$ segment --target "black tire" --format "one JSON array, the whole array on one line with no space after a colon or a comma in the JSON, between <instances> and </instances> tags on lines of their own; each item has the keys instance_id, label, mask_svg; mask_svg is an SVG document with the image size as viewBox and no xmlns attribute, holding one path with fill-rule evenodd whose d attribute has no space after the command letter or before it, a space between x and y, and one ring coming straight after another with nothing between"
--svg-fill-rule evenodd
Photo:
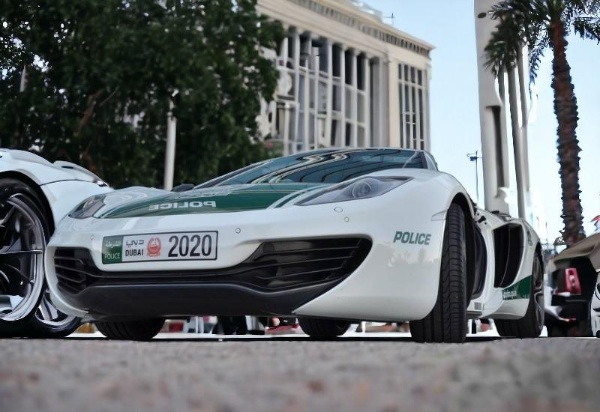
<instances>
[{"instance_id":1,"label":"black tire","mask_svg":"<svg viewBox=\"0 0 600 412\"><path fill-rule=\"evenodd\" d=\"M553 324L547 326L547 331L548 337L564 337L568 336L569 327L559 324Z\"/></svg>"},{"instance_id":2,"label":"black tire","mask_svg":"<svg viewBox=\"0 0 600 412\"><path fill-rule=\"evenodd\" d=\"M341 336L349 329L350 322L332 319L308 318L299 318L298 322L303 332L310 336L311 338L320 339L332 339Z\"/></svg>"},{"instance_id":3,"label":"black tire","mask_svg":"<svg viewBox=\"0 0 600 412\"><path fill-rule=\"evenodd\" d=\"M41 283L41 287L37 285L35 294L28 297L31 301L30 309L18 319L5 320L0 313L0 337L9 337L59 338L67 336L75 331L81 322L79 318L65 314L57 310L51 300L46 285L42 267L39 274L30 274L30 278ZM0 183L0 222L9 207L19 206L24 214L28 210L30 221L40 225L40 230L43 234L43 242L44 248L51 234L51 228L50 219L44 211L43 203L33 188L21 181L13 178L1 178ZM0 234L0 250L6 247L8 240L6 227L2 237ZM0 260L0 273L3 263L12 264L4 255ZM43 262L43 253L38 256ZM0 285L0 300L3 292ZM15 204L15 199L22 203Z\"/></svg>"},{"instance_id":4,"label":"black tire","mask_svg":"<svg viewBox=\"0 0 600 412\"><path fill-rule=\"evenodd\" d=\"M217 316L217 323L215 327L215 331L219 334L230 335L244 335L248 334L248 330L245 316Z\"/></svg>"},{"instance_id":5,"label":"black tire","mask_svg":"<svg viewBox=\"0 0 600 412\"><path fill-rule=\"evenodd\" d=\"M81 324L81 318L65 314L56 309L50 298L50 293L46 290L35 314L25 329L23 335L28 337L37 338L63 338L73 333Z\"/></svg>"},{"instance_id":6,"label":"black tire","mask_svg":"<svg viewBox=\"0 0 600 412\"><path fill-rule=\"evenodd\" d=\"M43 261L46 244L50 234L49 224L41 202L34 190L19 180L11 178L0 178L0 337L25 336L38 308L46 289L43 267Z\"/></svg>"},{"instance_id":7,"label":"black tire","mask_svg":"<svg viewBox=\"0 0 600 412\"><path fill-rule=\"evenodd\" d=\"M446 217L446 227L444 233L439 286L436 304L430 313L424 319L409 322L411 335L414 341L424 343L461 343L465 341L467 329L467 318L466 314L467 302L467 267L465 217L461 208L455 204L451 204Z\"/></svg>"},{"instance_id":8,"label":"black tire","mask_svg":"<svg viewBox=\"0 0 600 412\"><path fill-rule=\"evenodd\" d=\"M114 340L123 340L146 341L150 340L158 334L164 325L165 319L155 318L157 319L152 319L128 321L99 321L95 322L96 329L108 338Z\"/></svg>"},{"instance_id":9,"label":"black tire","mask_svg":"<svg viewBox=\"0 0 600 412\"><path fill-rule=\"evenodd\" d=\"M532 286L530 289L529 301L527 310L523 318L514 320L499 319L495 320L496 328L500 336L505 337L528 338L536 338L540 336L544 325L545 310L543 284L543 280L544 272L541 258L536 254L532 270Z\"/></svg>"}]
</instances>

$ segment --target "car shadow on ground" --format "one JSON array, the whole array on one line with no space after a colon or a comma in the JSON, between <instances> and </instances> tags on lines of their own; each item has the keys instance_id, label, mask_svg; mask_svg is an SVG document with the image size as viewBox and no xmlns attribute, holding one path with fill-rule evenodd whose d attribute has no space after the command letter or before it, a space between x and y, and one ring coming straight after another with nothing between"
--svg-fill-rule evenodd
<instances>
[{"instance_id":1,"label":"car shadow on ground","mask_svg":"<svg viewBox=\"0 0 600 412\"><path fill-rule=\"evenodd\" d=\"M355 342L368 341L372 342L375 341L387 342L391 341L404 342L413 342L409 333L395 333L357 333L347 334L341 337L333 339L317 339L311 338L304 334L278 335L274 336L268 335L228 335L183 333L160 333L151 341L156 342L171 342L182 341L191 342L195 341L220 342L242 341L255 342L272 342L276 341L281 342L285 341L296 342L323 341ZM503 339L511 339L509 338L502 338L497 335L483 334L469 334L465 341L470 343L483 342L488 342ZM100 332L95 333L77 334L71 335L64 339L75 340L107 340Z\"/></svg>"}]
</instances>

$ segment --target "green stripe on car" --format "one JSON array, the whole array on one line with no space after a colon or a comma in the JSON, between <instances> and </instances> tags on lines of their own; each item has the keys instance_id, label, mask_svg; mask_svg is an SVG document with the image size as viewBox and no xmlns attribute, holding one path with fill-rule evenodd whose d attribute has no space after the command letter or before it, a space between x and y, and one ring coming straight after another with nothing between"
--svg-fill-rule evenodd
<instances>
[{"instance_id":1,"label":"green stripe on car","mask_svg":"<svg viewBox=\"0 0 600 412\"><path fill-rule=\"evenodd\" d=\"M308 189L315 188L315 184L286 183L274 185L270 184L250 185L201 189L187 192L171 193L132 203L109 210L97 217L102 218L123 218L153 216L161 216L231 212L267 209L278 202L278 201L291 195L301 194ZM296 196L292 196L282 203L287 203Z\"/></svg>"}]
</instances>

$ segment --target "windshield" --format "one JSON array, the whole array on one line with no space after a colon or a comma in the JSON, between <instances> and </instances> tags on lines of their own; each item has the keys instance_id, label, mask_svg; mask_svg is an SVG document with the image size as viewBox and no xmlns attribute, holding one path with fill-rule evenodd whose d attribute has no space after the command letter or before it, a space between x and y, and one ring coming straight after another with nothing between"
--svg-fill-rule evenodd
<instances>
[{"instance_id":1,"label":"windshield","mask_svg":"<svg viewBox=\"0 0 600 412\"><path fill-rule=\"evenodd\" d=\"M284 182L307 183L337 183L377 171L396 168L428 168L424 154L420 151L396 149L342 149L338 150L324 150L298 154L269 160L243 168L212 180L197 187L205 187L227 185L259 183L280 183Z\"/></svg>"}]
</instances>

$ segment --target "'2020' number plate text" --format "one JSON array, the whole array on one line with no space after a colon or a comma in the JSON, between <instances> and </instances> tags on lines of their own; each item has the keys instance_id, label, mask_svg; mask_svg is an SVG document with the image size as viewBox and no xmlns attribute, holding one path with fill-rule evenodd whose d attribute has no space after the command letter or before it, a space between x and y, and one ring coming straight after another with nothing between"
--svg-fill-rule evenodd
<instances>
[{"instance_id":1,"label":"'2020' number plate text","mask_svg":"<svg viewBox=\"0 0 600 412\"><path fill-rule=\"evenodd\" d=\"M202 231L200 232L191 232L148 234L117 236L111 236L103 238L102 257L103 264L151 261L192 260L217 260L218 232L214 231Z\"/></svg>"}]
</instances>

